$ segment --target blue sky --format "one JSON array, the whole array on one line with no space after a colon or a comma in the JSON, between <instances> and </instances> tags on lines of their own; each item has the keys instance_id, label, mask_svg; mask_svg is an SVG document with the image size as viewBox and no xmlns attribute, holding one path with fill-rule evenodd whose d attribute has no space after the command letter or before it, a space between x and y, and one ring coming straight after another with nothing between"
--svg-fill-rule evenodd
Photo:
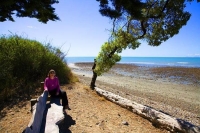
<instances>
[{"instance_id":1,"label":"blue sky","mask_svg":"<svg viewBox=\"0 0 200 133\"><path fill-rule=\"evenodd\" d=\"M79 0L60 0L59 4L55 4L56 14L60 17L61 21L50 21L46 24L40 23L36 19L26 18L15 18L15 22L6 21L4 22L0 22L0 35L4 34L9 35L11 31L12 33L20 35L27 38L37 40L42 43L50 42L54 47L60 47L63 52L68 52L68 56L97 56L103 43L108 40L109 35L109 31L108 31L111 27L111 22L108 18L100 16L99 9L99 3L94 0L81 1ZM192 56L200 57L200 4L195 1L186 8L192 15L186 26L182 27L178 34L168 40L157 47L148 46L146 43L142 43L140 47L135 50L126 50L122 52L121 56L146 57L185 57Z\"/></svg>"}]
</instances>

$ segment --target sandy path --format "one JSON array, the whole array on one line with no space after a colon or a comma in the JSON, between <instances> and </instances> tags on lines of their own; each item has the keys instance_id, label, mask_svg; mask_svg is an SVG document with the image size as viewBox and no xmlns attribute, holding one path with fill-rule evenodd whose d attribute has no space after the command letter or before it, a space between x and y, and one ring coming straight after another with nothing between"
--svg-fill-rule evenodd
<instances>
[{"instance_id":1,"label":"sandy path","mask_svg":"<svg viewBox=\"0 0 200 133\"><path fill-rule=\"evenodd\" d=\"M59 124L60 133L168 133L168 131L154 127L151 122L115 104L101 97L94 91L93 91L87 86L81 83L77 82L77 83L61 86L61 88L67 92L69 103L71 110L66 110L67 116L66 114L63 122ZM30 106L30 101L27 101L15 104L14 107L7 107L1 110L1 114L5 115L0 117L0 133L21 133L27 126L30 120L32 114L29 112Z\"/></svg>"},{"instance_id":2,"label":"sandy path","mask_svg":"<svg viewBox=\"0 0 200 133\"><path fill-rule=\"evenodd\" d=\"M67 91L67 92L69 99L69 103L72 110L68 111L67 112L68 116L65 123L67 125L62 125L61 130L62 131L66 132L79 133L167 133L168 131L156 128L147 120L115 104L103 98L96 94L96 92L89 89L89 87L79 83L62 87ZM127 121L127 125L122 123ZM71 118L71 122L70 124L70 120Z\"/></svg>"}]
</instances>

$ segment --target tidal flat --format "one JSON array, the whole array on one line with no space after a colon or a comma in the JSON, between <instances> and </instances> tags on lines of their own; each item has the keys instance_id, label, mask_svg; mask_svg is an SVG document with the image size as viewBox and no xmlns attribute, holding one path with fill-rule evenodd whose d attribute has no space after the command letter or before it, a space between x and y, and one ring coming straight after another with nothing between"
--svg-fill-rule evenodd
<instances>
[{"instance_id":1,"label":"tidal flat","mask_svg":"<svg viewBox=\"0 0 200 133\"><path fill-rule=\"evenodd\" d=\"M160 67L139 66L131 64L116 64L110 71L105 73L101 76L97 76L96 86L102 89L112 92L130 100L134 101L140 104L146 105L177 118L182 119L191 123L195 125L200 126L200 68L173 67L159 66ZM74 73L77 74L81 82L83 82L87 85L89 85L91 81L92 75L92 63L77 63L73 64L69 64L69 65Z\"/></svg>"}]
</instances>

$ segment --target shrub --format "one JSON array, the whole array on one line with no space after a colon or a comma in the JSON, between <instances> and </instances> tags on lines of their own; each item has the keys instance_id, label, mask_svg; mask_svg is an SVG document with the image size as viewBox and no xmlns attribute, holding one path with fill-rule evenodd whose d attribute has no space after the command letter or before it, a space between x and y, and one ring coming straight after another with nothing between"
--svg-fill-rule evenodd
<instances>
[{"instance_id":1,"label":"shrub","mask_svg":"<svg viewBox=\"0 0 200 133\"><path fill-rule=\"evenodd\" d=\"M36 86L40 85L40 82L46 78L47 74L50 69L54 69L59 77L61 84L69 83L73 79L73 75L67 64L64 59L65 55L57 48L53 48L50 44L46 45L46 46L37 41L24 38L17 35L11 35L7 36L3 35L0 38L0 100L4 100L8 98L17 94L29 94L35 90Z\"/></svg>"}]
</instances>

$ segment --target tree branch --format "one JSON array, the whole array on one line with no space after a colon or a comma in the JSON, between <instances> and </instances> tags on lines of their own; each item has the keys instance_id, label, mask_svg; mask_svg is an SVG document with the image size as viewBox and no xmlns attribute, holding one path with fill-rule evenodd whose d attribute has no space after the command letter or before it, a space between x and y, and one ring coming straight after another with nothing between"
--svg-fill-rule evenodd
<instances>
[{"instance_id":1,"label":"tree branch","mask_svg":"<svg viewBox=\"0 0 200 133\"><path fill-rule=\"evenodd\" d=\"M116 45L115 47L108 56L110 59L112 57L118 48Z\"/></svg>"},{"instance_id":2,"label":"tree branch","mask_svg":"<svg viewBox=\"0 0 200 133\"><path fill-rule=\"evenodd\" d=\"M165 4L162 9L160 13L158 14L160 15L154 16L152 15L148 16L149 12L149 11L148 9L147 18L159 18L163 15L162 14L166 8L170 0L167 0L165 3ZM145 21L143 19L141 22L140 20L141 28L142 32L143 30L143 34L142 35L137 38L140 39L144 37L146 33L146 29L144 25ZM152 7L155 3L151 6ZM149 9L151 9L150 7Z\"/></svg>"},{"instance_id":3,"label":"tree branch","mask_svg":"<svg viewBox=\"0 0 200 133\"><path fill-rule=\"evenodd\" d=\"M159 14L160 15L154 16L152 15L148 16L149 12L148 10L148 12L146 17L149 18L159 18L163 15L162 14L166 8L170 0L166 0L166 1L162 9ZM146 20L145 22L145 20L141 20L140 22L141 26L141 30L143 31L143 34L137 38L140 39L142 38L146 35L147 31L145 25ZM127 24L127 33L129 33L129 30L130 24L132 20L131 18L129 19L128 20L122 27L122 30ZM118 47L115 47L108 55L109 58L111 58L113 54L117 51ZM114 19L113 24L113 34L114 32L114 31L116 19ZM152 7L155 3L151 6ZM149 8L150 11L151 8Z\"/></svg>"},{"instance_id":4,"label":"tree branch","mask_svg":"<svg viewBox=\"0 0 200 133\"><path fill-rule=\"evenodd\" d=\"M143 33L142 35L137 38L140 39L144 37L146 33L146 29L144 25L144 20L142 20L141 22L140 20L141 26Z\"/></svg>"},{"instance_id":5,"label":"tree branch","mask_svg":"<svg viewBox=\"0 0 200 133\"><path fill-rule=\"evenodd\" d=\"M162 9L159 15L155 16L151 15L146 17L149 18L158 18L162 16L162 14L166 8L169 3L170 0L166 0L165 4Z\"/></svg>"}]
</instances>

